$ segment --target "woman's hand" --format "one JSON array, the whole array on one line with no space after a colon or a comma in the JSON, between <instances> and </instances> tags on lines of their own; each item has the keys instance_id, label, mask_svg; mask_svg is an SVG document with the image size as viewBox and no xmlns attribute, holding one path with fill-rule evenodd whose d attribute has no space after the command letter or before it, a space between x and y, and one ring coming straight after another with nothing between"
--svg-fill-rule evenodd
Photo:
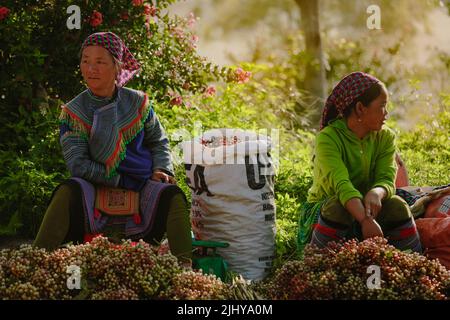
<instances>
[{"instance_id":1,"label":"woman's hand","mask_svg":"<svg viewBox=\"0 0 450 320\"><path fill-rule=\"evenodd\" d=\"M379 224L371 217L370 216L366 216L360 223L363 237L363 239L366 239L378 236L383 237L383 233L381 228Z\"/></svg>"},{"instance_id":2,"label":"woman's hand","mask_svg":"<svg viewBox=\"0 0 450 320\"><path fill-rule=\"evenodd\" d=\"M382 199L386 196L386 192L384 188L376 187L378 188L371 189L365 196L363 200L364 204L365 212L366 216L370 216L376 219L382 207L382 202L381 204Z\"/></svg>"},{"instance_id":3,"label":"woman's hand","mask_svg":"<svg viewBox=\"0 0 450 320\"><path fill-rule=\"evenodd\" d=\"M345 207L351 214L360 224L363 237L365 239L377 236L383 237L383 233L381 228L372 216L367 214L366 211L365 206L362 201L358 198L353 198L346 202Z\"/></svg>"},{"instance_id":4,"label":"woman's hand","mask_svg":"<svg viewBox=\"0 0 450 320\"><path fill-rule=\"evenodd\" d=\"M176 184L176 182L175 178L170 176L162 171L161 171L157 169L153 172L153 174L151 178L153 180L159 182L167 183Z\"/></svg>"}]
</instances>

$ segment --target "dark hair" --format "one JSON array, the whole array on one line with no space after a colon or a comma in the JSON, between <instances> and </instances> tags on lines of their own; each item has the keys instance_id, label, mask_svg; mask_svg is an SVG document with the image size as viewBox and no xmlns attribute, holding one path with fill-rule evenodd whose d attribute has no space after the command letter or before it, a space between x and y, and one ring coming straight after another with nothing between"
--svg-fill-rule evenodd
<instances>
[{"instance_id":1,"label":"dark hair","mask_svg":"<svg viewBox=\"0 0 450 320\"><path fill-rule=\"evenodd\" d=\"M369 87L363 94L347 106L345 108L343 114L344 118L348 118L353 110L356 106L357 102L361 102L365 107L368 107L370 103L378 97L382 92L386 90L385 85L381 82L376 82ZM335 120L339 116L335 105L331 105L329 109L324 122L326 127L330 121Z\"/></svg>"}]
</instances>

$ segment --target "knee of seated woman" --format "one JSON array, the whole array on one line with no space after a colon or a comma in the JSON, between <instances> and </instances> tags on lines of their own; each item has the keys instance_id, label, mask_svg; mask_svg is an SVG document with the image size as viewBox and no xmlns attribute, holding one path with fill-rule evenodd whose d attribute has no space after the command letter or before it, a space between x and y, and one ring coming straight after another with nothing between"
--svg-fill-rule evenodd
<instances>
[{"instance_id":1,"label":"knee of seated woman","mask_svg":"<svg viewBox=\"0 0 450 320\"><path fill-rule=\"evenodd\" d=\"M395 195L390 198L383 201L382 204L382 208L380 214L380 218L384 218L387 221L402 221L410 219L412 216L410 209L408 205L401 197Z\"/></svg>"},{"instance_id":2,"label":"knee of seated woman","mask_svg":"<svg viewBox=\"0 0 450 320\"><path fill-rule=\"evenodd\" d=\"M55 195L59 195L57 196L63 195L69 199L70 198L75 198L79 195L81 195L80 188L76 183L68 182L63 182L58 188L55 193Z\"/></svg>"},{"instance_id":3,"label":"knee of seated woman","mask_svg":"<svg viewBox=\"0 0 450 320\"><path fill-rule=\"evenodd\" d=\"M187 209L187 203L185 198L183 194L179 193L177 193L171 197L170 202L170 209ZM168 211L172 211L174 210L170 210Z\"/></svg>"},{"instance_id":4,"label":"knee of seated woman","mask_svg":"<svg viewBox=\"0 0 450 320\"><path fill-rule=\"evenodd\" d=\"M73 189L71 185L67 184L61 184L55 192L52 198L52 201L62 198L69 203L71 198L73 194Z\"/></svg>"},{"instance_id":5,"label":"knee of seated woman","mask_svg":"<svg viewBox=\"0 0 450 320\"><path fill-rule=\"evenodd\" d=\"M349 227L353 224L354 219L341 203L337 197L333 196L323 204L321 211L321 216L326 220L340 225L343 227Z\"/></svg>"}]
</instances>

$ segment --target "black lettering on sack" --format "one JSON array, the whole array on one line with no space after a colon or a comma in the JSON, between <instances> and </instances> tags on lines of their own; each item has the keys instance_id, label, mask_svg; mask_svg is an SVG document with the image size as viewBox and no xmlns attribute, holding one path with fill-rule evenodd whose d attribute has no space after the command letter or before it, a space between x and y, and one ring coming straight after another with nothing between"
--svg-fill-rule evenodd
<instances>
[{"instance_id":1,"label":"black lettering on sack","mask_svg":"<svg viewBox=\"0 0 450 320\"><path fill-rule=\"evenodd\" d=\"M256 190L258 190L264 187L266 183L266 177L265 175L261 175L261 168L270 167L271 165L269 162L267 166L266 165L261 163L259 159L259 153L257 156L257 160L258 178L259 184L256 180L255 172L254 168L255 164L250 164L249 157L250 156L246 156L245 158L246 172L248 185L251 189Z\"/></svg>"},{"instance_id":2,"label":"black lettering on sack","mask_svg":"<svg viewBox=\"0 0 450 320\"><path fill-rule=\"evenodd\" d=\"M190 189L194 190L194 189L191 184L191 180L188 176L187 178L186 176L185 181L187 185ZM185 169L186 171L190 171L192 166L192 164L185 164Z\"/></svg>"},{"instance_id":3,"label":"black lettering on sack","mask_svg":"<svg viewBox=\"0 0 450 320\"><path fill-rule=\"evenodd\" d=\"M196 195L200 195L204 192L206 192L207 196L211 197L214 196L209 190L207 185L205 179L204 173L205 167L196 164L193 175L194 177L194 184L193 188L190 184L191 181L187 181L188 185L196 194Z\"/></svg>"},{"instance_id":4,"label":"black lettering on sack","mask_svg":"<svg viewBox=\"0 0 450 320\"><path fill-rule=\"evenodd\" d=\"M203 215L201 211L199 210L193 210L191 211L192 213L192 217L202 217Z\"/></svg>"},{"instance_id":5,"label":"black lettering on sack","mask_svg":"<svg viewBox=\"0 0 450 320\"><path fill-rule=\"evenodd\" d=\"M272 255L270 256L266 256L260 257L257 259L261 262L266 261L271 261L276 257Z\"/></svg>"},{"instance_id":6,"label":"black lettering on sack","mask_svg":"<svg viewBox=\"0 0 450 320\"><path fill-rule=\"evenodd\" d=\"M274 214L268 214L266 216L265 214L265 219L266 223L268 221L274 221Z\"/></svg>"},{"instance_id":7,"label":"black lettering on sack","mask_svg":"<svg viewBox=\"0 0 450 320\"><path fill-rule=\"evenodd\" d=\"M263 211L272 210L274 210L274 206L272 204L268 203L264 203L263 206Z\"/></svg>"},{"instance_id":8,"label":"black lettering on sack","mask_svg":"<svg viewBox=\"0 0 450 320\"><path fill-rule=\"evenodd\" d=\"M274 194L271 190L271 192L265 192L261 194L262 201L263 200L267 200L272 199L274 198Z\"/></svg>"}]
</instances>

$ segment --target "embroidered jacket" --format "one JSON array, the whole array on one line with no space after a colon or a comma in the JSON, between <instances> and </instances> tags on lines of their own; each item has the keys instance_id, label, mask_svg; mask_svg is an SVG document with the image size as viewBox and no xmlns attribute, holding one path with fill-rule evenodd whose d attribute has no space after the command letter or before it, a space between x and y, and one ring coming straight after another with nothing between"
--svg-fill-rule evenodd
<instances>
[{"instance_id":1,"label":"embroidered jacket","mask_svg":"<svg viewBox=\"0 0 450 320\"><path fill-rule=\"evenodd\" d=\"M60 119L60 141L65 161L72 176L85 179L93 183L136 190L140 190L152 174L153 170L159 169L173 176L173 169L170 156L168 139L162 126L153 110L146 94L140 91L122 87L117 89L114 97L110 100L105 99L94 96L90 90L86 90L62 107Z\"/></svg>"}]
</instances>

